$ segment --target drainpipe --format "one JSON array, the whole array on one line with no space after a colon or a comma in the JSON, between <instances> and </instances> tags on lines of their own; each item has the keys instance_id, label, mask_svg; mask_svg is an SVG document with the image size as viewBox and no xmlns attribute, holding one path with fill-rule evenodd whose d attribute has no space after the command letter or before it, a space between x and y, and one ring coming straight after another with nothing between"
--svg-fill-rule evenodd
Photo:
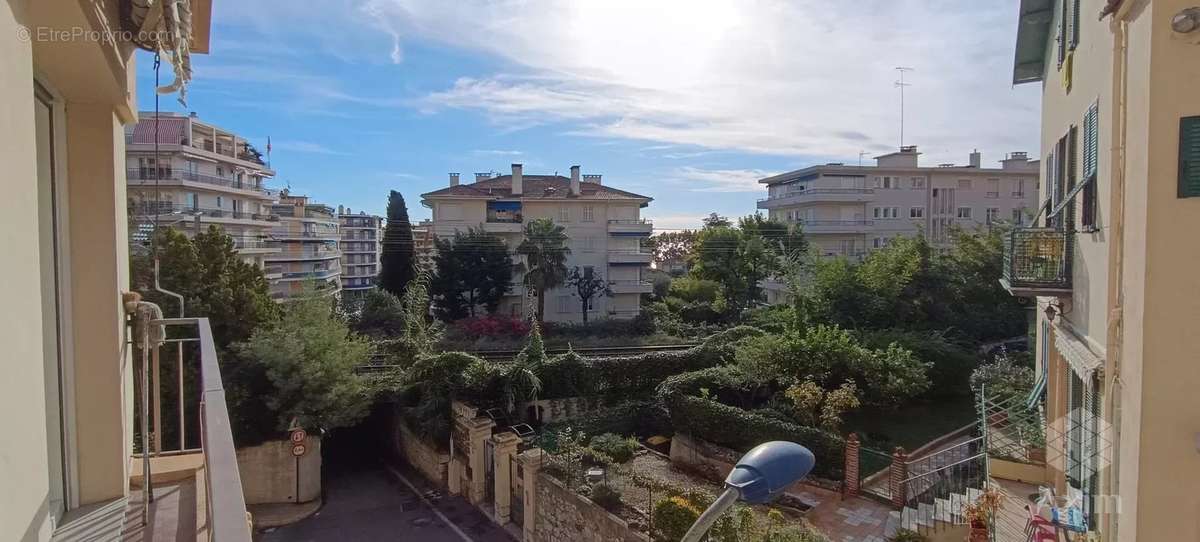
<instances>
[{"instance_id":1,"label":"drainpipe","mask_svg":"<svg viewBox=\"0 0 1200 542\"><path fill-rule=\"evenodd\" d=\"M1120 421L1114 418L1117 395L1123 392L1121 381L1121 369L1124 327L1123 322L1124 284L1125 203L1128 107L1128 16L1132 2L1125 2L1113 16L1109 27L1114 33L1113 70L1114 78L1113 85L1115 129L1111 165L1112 193L1110 197L1112 224L1107 290L1109 302L1106 348L1106 356L1109 360L1105 380L1110 426L1114 430L1113 441L1120 443ZM1119 487L1119 466L1120 450L1119 445L1112 450L1112 458L1103 493L1113 495ZM1118 525L1116 514L1106 510L1107 524L1102 535L1105 540L1116 540Z\"/></svg>"}]
</instances>

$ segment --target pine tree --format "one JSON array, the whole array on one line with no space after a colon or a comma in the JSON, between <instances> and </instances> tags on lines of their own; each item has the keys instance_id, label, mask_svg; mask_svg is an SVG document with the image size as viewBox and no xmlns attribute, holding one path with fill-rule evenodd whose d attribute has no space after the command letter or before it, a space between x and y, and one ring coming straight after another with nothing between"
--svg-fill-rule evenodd
<instances>
[{"instance_id":1,"label":"pine tree","mask_svg":"<svg viewBox=\"0 0 1200 542\"><path fill-rule=\"evenodd\" d=\"M415 248L411 226L406 205L402 195L396 191L390 191L387 210L387 222L383 237L380 277L380 287L398 297L402 296L407 285L415 277Z\"/></svg>"}]
</instances>

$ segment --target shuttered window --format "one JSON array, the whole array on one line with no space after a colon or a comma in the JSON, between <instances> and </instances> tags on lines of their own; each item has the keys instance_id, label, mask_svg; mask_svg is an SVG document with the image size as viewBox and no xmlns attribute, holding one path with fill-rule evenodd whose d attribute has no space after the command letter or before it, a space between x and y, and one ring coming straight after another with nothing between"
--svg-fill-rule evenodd
<instances>
[{"instance_id":1,"label":"shuttered window","mask_svg":"<svg viewBox=\"0 0 1200 542\"><path fill-rule=\"evenodd\" d=\"M1074 51L1079 43L1080 27L1080 0L1071 0L1071 8L1068 21L1070 29L1068 33L1069 37L1069 48Z\"/></svg>"},{"instance_id":2,"label":"shuttered window","mask_svg":"<svg viewBox=\"0 0 1200 542\"><path fill-rule=\"evenodd\" d=\"M1200 197L1200 116L1182 118L1180 122L1179 173L1178 197Z\"/></svg>"},{"instance_id":3,"label":"shuttered window","mask_svg":"<svg viewBox=\"0 0 1200 542\"><path fill-rule=\"evenodd\" d=\"M1069 5L1074 0L1060 0L1060 17L1057 32L1057 65L1060 71L1066 58L1068 34Z\"/></svg>"},{"instance_id":4,"label":"shuttered window","mask_svg":"<svg viewBox=\"0 0 1200 542\"><path fill-rule=\"evenodd\" d=\"M1087 179L1096 175L1098 167L1098 137L1099 127L1098 102L1091 104L1085 116L1084 121L1083 160L1083 178Z\"/></svg>"}]
</instances>

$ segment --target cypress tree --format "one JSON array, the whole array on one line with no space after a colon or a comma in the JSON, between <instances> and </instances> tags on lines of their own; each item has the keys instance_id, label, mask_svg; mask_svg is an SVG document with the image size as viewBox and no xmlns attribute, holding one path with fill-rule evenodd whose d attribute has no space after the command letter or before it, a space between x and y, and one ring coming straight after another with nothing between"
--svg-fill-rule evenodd
<instances>
[{"instance_id":1,"label":"cypress tree","mask_svg":"<svg viewBox=\"0 0 1200 542\"><path fill-rule=\"evenodd\" d=\"M380 288L398 297L402 296L407 285L415 277L415 248L411 226L406 205L402 195L393 189L389 196L387 211L387 223L383 234L380 279Z\"/></svg>"}]
</instances>

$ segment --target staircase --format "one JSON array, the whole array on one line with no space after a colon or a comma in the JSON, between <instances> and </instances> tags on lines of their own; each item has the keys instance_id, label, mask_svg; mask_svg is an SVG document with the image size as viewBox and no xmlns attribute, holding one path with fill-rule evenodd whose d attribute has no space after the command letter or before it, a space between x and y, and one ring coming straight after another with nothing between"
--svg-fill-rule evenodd
<instances>
[{"instance_id":1,"label":"staircase","mask_svg":"<svg viewBox=\"0 0 1200 542\"><path fill-rule=\"evenodd\" d=\"M964 510L968 504L979 498L986 486L986 456L983 449L983 437L975 437L910 463L908 467L908 478L901 483L904 497L904 507L892 513L884 534L890 536L902 528L925 534L940 532L965 524Z\"/></svg>"}]
</instances>

